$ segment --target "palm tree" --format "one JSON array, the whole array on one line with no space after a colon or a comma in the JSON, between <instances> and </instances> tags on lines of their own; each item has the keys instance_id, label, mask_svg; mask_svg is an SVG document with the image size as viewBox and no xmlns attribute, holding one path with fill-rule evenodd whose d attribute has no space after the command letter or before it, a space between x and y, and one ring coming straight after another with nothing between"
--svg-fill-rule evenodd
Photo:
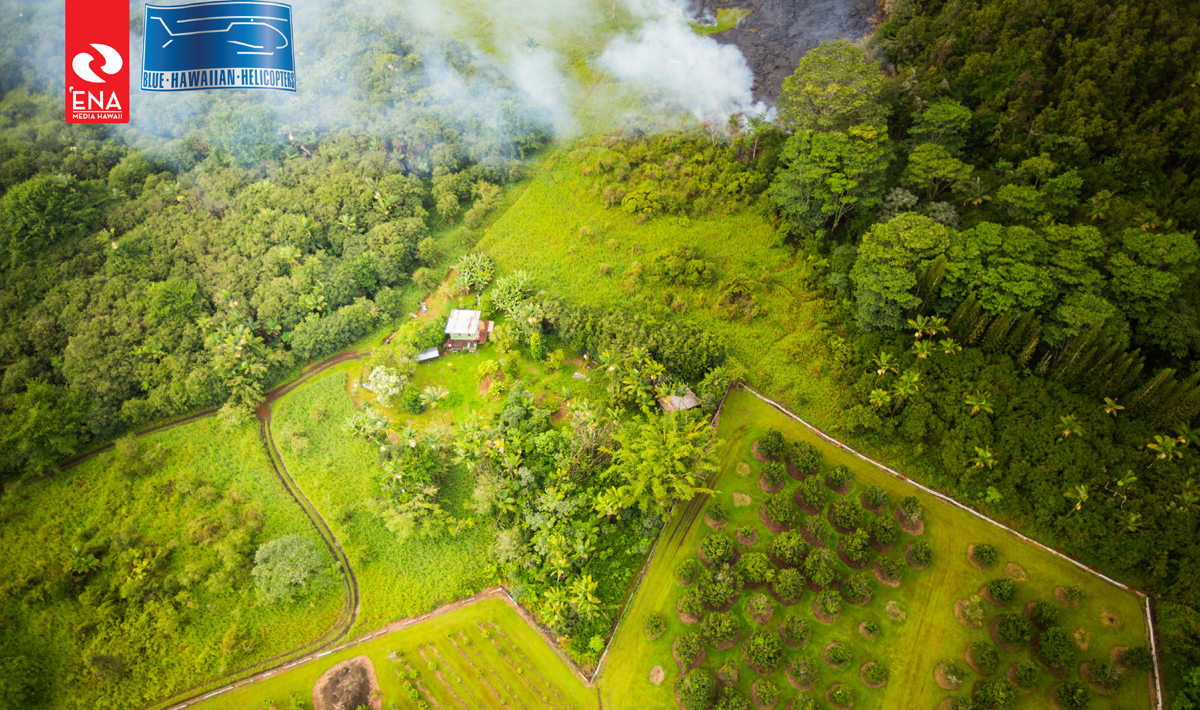
<instances>
[{"instance_id":1,"label":"palm tree","mask_svg":"<svg viewBox=\"0 0 1200 710\"><path fill-rule=\"evenodd\" d=\"M993 200L988 193L988 190L983 184L980 178L976 177L974 181L964 183L965 187L963 191L967 196L962 203L964 206L969 204L977 208L985 202Z\"/></svg>"},{"instance_id":2,"label":"palm tree","mask_svg":"<svg viewBox=\"0 0 1200 710\"><path fill-rule=\"evenodd\" d=\"M881 376L890 371L894 373L898 373L891 354L885 351L882 351L873 359L872 364L876 367L876 376Z\"/></svg>"},{"instance_id":3,"label":"palm tree","mask_svg":"<svg viewBox=\"0 0 1200 710\"><path fill-rule=\"evenodd\" d=\"M425 388L420 396L420 402L424 405L428 406L433 409L436 409L437 405L450 394L446 388L439 385L432 385Z\"/></svg>"},{"instance_id":4,"label":"palm tree","mask_svg":"<svg viewBox=\"0 0 1200 710\"><path fill-rule=\"evenodd\" d=\"M599 354L598 360L609 376L610 384L609 382L610 404L616 405L618 389L616 381L617 373L620 362L620 358L617 354L610 350L606 349Z\"/></svg>"},{"instance_id":5,"label":"palm tree","mask_svg":"<svg viewBox=\"0 0 1200 710\"><path fill-rule=\"evenodd\" d=\"M1076 502L1072 511L1068 516L1081 509L1082 505L1089 499L1088 485L1078 485L1064 493L1064 497Z\"/></svg>"},{"instance_id":6,"label":"palm tree","mask_svg":"<svg viewBox=\"0 0 1200 710\"><path fill-rule=\"evenodd\" d=\"M1183 458L1184 452L1179 448L1177 439L1156 435L1153 442L1147 444L1147 448L1156 453L1156 460L1170 460L1176 458Z\"/></svg>"},{"instance_id":7,"label":"palm tree","mask_svg":"<svg viewBox=\"0 0 1200 710\"><path fill-rule=\"evenodd\" d=\"M1168 507L1169 510L1185 513L1189 511L1200 502L1200 490L1197 490L1195 482L1193 478L1189 478L1184 482L1182 491L1173 497L1177 500L1171 502Z\"/></svg>"},{"instance_id":8,"label":"palm tree","mask_svg":"<svg viewBox=\"0 0 1200 710\"><path fill-rule=\"evenodd\" d=\"M971 407L970 416L973 417L981 411L989 414L993 414L993 407L989 398L991 394L975 392L974 394L966 396L964 400L967 405Z\"/></svg>"},{"instance_id":9,"label":"palm tree","mask_svg":"<svg viewBox=\"0 0 1200 710\"><path fill-rule=\"evenodd\" d=\"M1131 512L1128 515L1125 520L1125 526L1121 534L1125 532L1135 533L1138 532L1142 524L1141 520L1142 516L1140 514Z\"/></svg>"},{"instance_id":10,"label":"palm tree","mask_svg":"<svg viewBox=\"0 0 1200 710\"><path fill-rule=\"evenodd\" d=\"M1125 409L1125 407L1118 404L1115 399L1107 397L1104 398L1105 403L1102 407L1105 413L1115 417L1119 411Z\"/></svg>"},{"instance_id":11,"label":"palm tree","mask_svg":"<svg viewBox=\"0 0 1200 710\"><path fill-rule=\"evenodd\" d=\"M1187 446L1198 437L1200 433L1190 428L1186 422L1181 422L1175 427L1176 441L1183 446Z\"/></svg>"},{"instance_id":12,"label":"palm tree","mask_svg":"<svg viewBox=\"0 0 1200 710\"><path fill-rule=\"evenodd\" d=\"M986 468L990 470L994 468L996 460L989 448L985 447L974 447L976 455L970 460L974 468Z\"/></svg>"},{"instance_id":13,"label":"palm tree","mask_svg":"<svg viewBox=\"0 0 1200 710\"><path fill-rule=\"evenodd\" d=\"M565 619L565 613L568 603L568 598L566 593L561 587L553 587L546 590L543 596L543 600L542 611L549 624L552 628L559 627Z\"/></svg>"},{"instance_id":14,"label":"palm tree","mask_svg":"<svg viewBox=\"0 0 1200 710\"><path fill-rule=\"evenodd\" d=\"M962 351L962 347L955 341L951 338L947 338L939 342L939 346L945 355L952 355Z\"/></svg>"},{"instance_id":15,"label":"palm tree","mask_svg":"<svg viewBox=\"0 0 1200 710\"><path fill-rule=\"evenodd\" d=\"M926 335L933 336L946 329L946 323L944 319L940 317L931 317L919 315L912 319L908 319L909 326L915 330L914 337L919 339Z\"/></svg>"},{"instance_id":16,"label":"palm tree","mask_svg":"<svg viewBox=\"0 0 1200 710\"><path fill-rule=\"evenodd\" d=\"M869 400L872 406L877 409L885 406L891 403L891 396L886 390L880 389L873 389L869 396Z\"/></svg>"},{"instance_id":17,"label":"palm tree","mask_svg":"<svg viewBox=\"0 0 1200 710\"><path fill-rule=\"evenodd\" d=\"M911 352L916 355L918 359L927 359L934 347L933 343L927 340L919 340L914 342Z\"/></svg>"},{"instance_id":18,"label":"palm tree","mask_svg":"<svg viewBox=\"0 0 1200 710\"><path fill-rule=\"evenodd\" d=\"M1079 437L1083 437L1083 430L1081 425L1077 420L1075 415L1066 415L1060 417L1059 428L1061 432L1060 438L1065 439L1072 435Z\"/></svg>"},{"instance_id":19,"label":"palm tree","mask_svg":"<svg viewBox=\"0 0 1200 710\"><path fill-rule=\"evenodd\" d=\"M1089 216L1093 221L1104 216L1110 208L1110 203L1114 195L1110 190L1102 190L1089 200Z\"/></svg>"},{"instance_id":20,"label":"palm tree","mask_svg":"<svg viewBox=\"0 0 1200 710\"><path fill-rule=\"evenodd\" d=\"M598 584L589 573L573 579L569 587L570 592L569 601L579 615L585 619L593 618L599 611L600 600L595 594Z\"/></svg>"}]
</instances>

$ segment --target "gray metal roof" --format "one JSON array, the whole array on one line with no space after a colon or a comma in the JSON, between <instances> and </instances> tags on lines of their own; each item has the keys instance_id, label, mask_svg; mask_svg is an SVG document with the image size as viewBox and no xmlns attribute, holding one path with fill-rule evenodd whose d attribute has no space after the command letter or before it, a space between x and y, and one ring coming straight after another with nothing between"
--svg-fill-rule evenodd
<instances>
[{"instance_id":1,"label":"gray metal roof","mask_svg":"<svg viewBox=\"0 0 1200 710\"><path fill-rule=\"evenodd\" d=\"M439 348L435 347L434 347L421 351L417 354L417 362L422 362L436 358L440 356Z\"/></svg>"},{"instance_id":2,"label":"gray metal roof","mask_svg":"<svg viewBox=\"0 0 1200 710\"><path fill-rule=\"evenodd\" d=\"M467 334L473 337L478 334L481 311L475 310L456 309L451 311L444 333L449 334Z\"/></svg>"}]
</instances>

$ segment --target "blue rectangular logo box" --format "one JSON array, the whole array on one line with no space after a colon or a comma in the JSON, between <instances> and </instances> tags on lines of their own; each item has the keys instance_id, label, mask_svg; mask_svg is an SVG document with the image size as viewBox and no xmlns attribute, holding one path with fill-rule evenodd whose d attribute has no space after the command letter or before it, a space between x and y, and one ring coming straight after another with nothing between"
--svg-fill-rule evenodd
<instances>
[{"instance_id":1,"label":"blue rectangular logo box","mask_svg":"<svg viewBox=\"0 0 1200 710\"><path fill-rule=\"evenodd\" d=\"M176 6L145 5L141 89L145 91L179 91L221 89L268 89L296 91L291 6L274 2L203 2Z\"/></svg>"}]
</instances>

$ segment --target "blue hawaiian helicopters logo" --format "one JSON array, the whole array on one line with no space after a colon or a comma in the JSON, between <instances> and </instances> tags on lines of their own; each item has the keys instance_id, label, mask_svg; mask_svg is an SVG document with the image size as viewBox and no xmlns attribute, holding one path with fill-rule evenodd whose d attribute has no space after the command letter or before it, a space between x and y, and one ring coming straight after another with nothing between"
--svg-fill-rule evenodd
<instances>
[{"instance_id":1,"label":"blue hawaiian helicopters logo","mask_svg":"<svg viewBox=\"0 0 1200 710\"><path fill-rule=\"evenodd\" d=\"M141 89L148 91L180 91L231 88L238 89L259 88L296 91L291 6L282 3L268 2L206 2L177 6L145 6Z\"/></svg>"}]
</instances>

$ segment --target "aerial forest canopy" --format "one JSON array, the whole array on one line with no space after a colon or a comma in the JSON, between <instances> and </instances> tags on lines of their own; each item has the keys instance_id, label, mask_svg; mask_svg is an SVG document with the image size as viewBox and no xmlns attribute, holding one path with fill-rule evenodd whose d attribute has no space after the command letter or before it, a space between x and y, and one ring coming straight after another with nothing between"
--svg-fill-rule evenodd
<instances>
[{"instance_id":1,"label":"aerial forest canopy","mask_svg":"<svg viewBox=\"0 0 1200 710\"><path fill-rule=\"evenodd\" d=\"M497 201L499 186L521 175L520 157L545 142L548 122L525 104L501 70L467 47L419 33L398 16L324 7L302 23L300 65L309 87L295 99L232 91L185 97L134 94L136 122L129 128L64 124L37 37L55 13L31 11L6 18L0 151L0 357L4 364L0 467L4 476L41 473L90 439L110 439L132 425L221 405L227 417L247 417L266 385L303 362L333 353L384 323L415 308L417 285L428 288L435 259L428 230L461 218L474 225Z\"/></svg>"},{"instance_id":2,"label":"aerial forest canopy","mask_svg":"<svg viewBox=\"0 0 1200 710\"><path fill-rule=\"evenodd\" d=\"M1200 488L1192 422L1200 410L1200 281L1195 231L1200 224L1196 145L1200 142L1200 12L1193 4L1076 2L1036 7L1001 1L977 3L892 2L866 50L847 41L825 43L807 54L781 91L778 119L788 134L769 192L783 239L825 260L825 280L855 336L855 364L842 374L856 394L845 401L843 425L878 443L904 442L909 457L955 494L1052 534L1076 554L1148 584L1162 595L1167 646L1182 668L1199 661L1195 604L1200 587L1196 569Z\"/></svg>"},{"instance_id":3,"label":"aerial forest canopy","mask_svg":"<svg viewBox=\"0 0 1200 710\"><path fill-rule=\"evenodd\" d=\"M249 421L271 387L388 326L400 335L372 353L363 389L413 415L452 397L443 387L416 391L417 351L443 343L442 323L400 326L443 281L498 323L474 389L502 407L445 431L396 434L370 407L323 425L324 407L291 405L339 446L369 444L379 495L340 506L334 527L380 520L402 541L487 528L476 575L504 580L576 658L598 659L645 552L675 503L703 492L718 444L706 423L731 383L741 379L902 471L1153 595L1182 710L1200 705L1200 578L1200 284L1200 4L1166 2L885 0L868 39L821 42L783 83L775 110L639 123L622 116L597 135L555 135L563 118L526 92L497 57L390 8L336 1L297 9L299 94L215 92L166 97L136 93L129 127L64 124L57 9L24 5L0 19L0 482L12 493L100 443L118 440L111 463L142 481L165 453L119 437L152 424L211 409L228 430ZM282 602L298 591L287 570L322 582L310 593L333 594L324 553L290 534L251 552L262 525L258 504L194 481L238 538L220 561L222 578L247 583L250 556L260 554L259 593ZM102 564L88 546L0 587L0 602L32 605L74 594ZM485 231L503 205L506 219L565 185L589 207L629 224L560 213ZM532 372L603 391L604 399L547 409ZM605 256L563 279L534 278L514 264L575 258L576 250ZM557 58L581 89L612 78L583 55ZM659 414L658 399L694 395L693 413ZM115 583L104 594L133 610L145 596ZM86 682L125 673L92 656ZM369 564L368 543L349 542L347 564ZM289 456L309 445L298 424L285 433ZM823 401L796 394L798 380L819 380ZM784 495L771 502L772 515L795 515ZM650 236L633 246L618 241L625 228ZM768 256L750 268L728 251ZM198 675L229 660L197 659ZM248 646L235 632L222 647ZM578 379L562 363L578 356ZM797 312L814 326L799 334ZM202 546L211 530L189 533Z\"/></svg>"}]
</instances>

